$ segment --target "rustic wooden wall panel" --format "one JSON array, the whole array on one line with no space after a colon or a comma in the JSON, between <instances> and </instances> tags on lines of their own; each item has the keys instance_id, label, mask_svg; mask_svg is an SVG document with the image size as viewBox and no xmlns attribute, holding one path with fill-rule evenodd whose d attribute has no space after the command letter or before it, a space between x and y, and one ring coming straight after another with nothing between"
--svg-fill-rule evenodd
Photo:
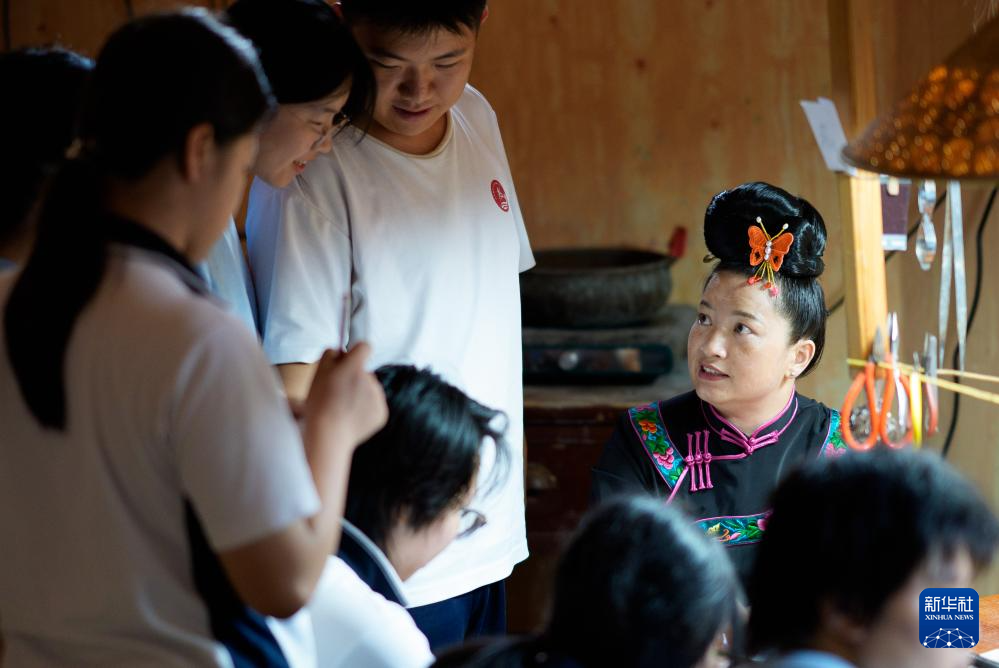
<instances>
[{"instance_id":1,"label":"rustic wooden wall panel","mask_svg":"<svg viewBox=\"0 0 999 668\"><path fill-rule=\"evenodd\" d=\"M56 43L94 57L109 33L130 17L152 12L184 6L200 6L217 9L226 6L224 0L193 0L186 2L179 0L87 0L83 2L67 0L4 0L10 25L4 25L0 31L6 35L9 30L11 48L52 44Z\"/></svg>"},{"instance_id":2,"label":"rustic wooden wall panel","mask_svg":"<svg viewBox=\"0 0 999 668\"><path fill-rule=\"evenodd\" d=\"M683 225L691 231L688 258L674 266L674 300L696 303L707 267L699 261L706 251L700 234L705 207L714 193L749 180L766 180L807 198L824 214L830 231L824 283L829 303L843 294L836 180L826 171L797 101L831 94L828 18L825 1L763 0L748 2L702 0L605 2L570 0L496 0L482 32L473 79L497 110L530 235L535 247L625 245L664 250L672 230ZM840 402L849 380L838 361L845 357L845 325L841 311L830 320L826 362L800 384L802 391L834 405Z\"/></svg>"}]
</instances>

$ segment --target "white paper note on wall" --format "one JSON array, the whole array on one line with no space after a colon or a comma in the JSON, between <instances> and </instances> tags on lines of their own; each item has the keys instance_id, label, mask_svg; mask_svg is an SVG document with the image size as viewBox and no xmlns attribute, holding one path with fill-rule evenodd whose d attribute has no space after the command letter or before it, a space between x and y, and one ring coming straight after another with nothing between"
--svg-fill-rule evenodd
<instances>
[{"instance_id":1,"label":"white paper note on wall","mask_svg":"<svg viewBox=\"0 0 999 668\"><path fill-rule=\"evenodd\" d=\"M808 120L827 167L832 171L854 174L856 170L845 162L842 157L842 151L848 143L835 105L832 100L821 97L814 101L804 100L800 102Z\"/></svg>"}]
</instances>

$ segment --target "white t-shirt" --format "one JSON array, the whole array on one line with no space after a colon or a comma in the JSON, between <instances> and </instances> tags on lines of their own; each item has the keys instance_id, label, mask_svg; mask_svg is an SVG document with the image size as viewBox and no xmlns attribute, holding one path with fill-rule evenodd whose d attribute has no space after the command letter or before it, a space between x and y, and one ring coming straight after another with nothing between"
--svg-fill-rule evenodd
<instances>
[{"instance_id":1,"label":"white t-shirt","mask_svg":"<svg viewBox=\"0 0 999 668\"><path fill-rule=\"evenodd\" d=\"M308 609L311 615L316 635L318 665L322 668L425 668L435 661L427 640L406 609L374 592L343 560L330 556Z\"/></svg>"},{"instance_id":2,"label":"white t-shirt","mask_svg":"<svg viewBox=\"0 0 999 668\"><path fill-rule=\"evenodd\" d=\"M244 256L235 221L231 219L229 224L204 261L196 267L209 290L226 304L229 309L255 334L258 330L256 322L256 307L254 290Z\"/></svg>"},{"instance_id":3,"label":"white t-shirt","mask_svg":"<svg viewBox=\"0 0 999 668\"><path fill-rule=\"evenodd\" d=\"M350 296L349 342L366 340L373 345L372 368L395 362L427 366L480 402L509 415L508 441L512 465L506 478L491 493L474 501L474 506L486 515L489 523L467 540L457 541L405 584L412 605L423 605L451 598L508 577L514 565L527 557L524 515L522 444L522 368L519 274L534 263L495 114L484 98L470 86L450 112L446 137L435 151L425 156L407 155L351 128L336 137L332 153L319 157L287 188L275 189L258 179L252 185L247 220L248 248L256 286L264 348L272 363L315 362L325 347L340 347L345 294ZM479 482L489 479L484 469Z\"/></svg>"},{"instance_id":4,"label":"white t-shirt","mask_svg":"<svg viewBox=\"0 0 999 668\"><path fill-rule=\"evenodd\" d=\"M319 503L297 429L275 377L251 332L210 298L194 295L171 258L131 247L112 246L104 281L75 324L66 353L67 431L44 430L29 413L14 378L0 330L0 463L0 614L9 666L232 666L228 648L213 638L207 601L198 595L196 581L207 562L191 563L198 553L197 526L215 553L251 543L318 511ZM5 304L15 275L0 276L0 305Z\"/></svg>"}]
</instances>

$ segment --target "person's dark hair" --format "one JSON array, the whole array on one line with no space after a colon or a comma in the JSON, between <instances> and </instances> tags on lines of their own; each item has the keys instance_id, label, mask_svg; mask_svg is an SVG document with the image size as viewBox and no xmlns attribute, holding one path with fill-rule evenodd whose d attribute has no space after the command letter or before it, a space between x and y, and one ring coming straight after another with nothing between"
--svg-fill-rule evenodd
<instances>
[{"instance_id":1,"label":"person's dark hair","mask_svg":"<svg viewBox=\"0 0 999 668\"><path fill-rule=\"evenodd\" d=\"M459 34L464 26L477 32L487 5L487 0L446 0L431 2L415 2L411 0L342 0L341 5L345 21L352 25L363 21L380 28L399 31L412 34L420 34L443 28L453 33Z\"/></svg>"},{"instance_id":2,"label":"person's dark hair","mask_svg":"<svg viewBox=\"0 0 999 668\"><path fill-rule=\"evenodd\" d=\"M493 479L506 474L508 455L501 412L485 407L429 371L410 366L392 365L377 369L376 374L384 389L389 415L386 426L355 450L350 470L345 517L384 550L388 531L404 516L412 530L426 528L459 503L475 480L486 438L495 443L495 459L489 481L478 480L478 484L487 491Z\"/></svg>"},{"instance_id":3,"label":"person's dark hair","mask_svg":"<svg viewBox=\"0 0 999 668\"><path fill-rule=\"evenodd\" d=\"M370 65L348 29L325 0L238 0L225 11L228 23L253 42L258 51L261 63L279 104L313 103L333 94L349 81L351 85L350 95L342 111L348 118L359 119L369 117L374 103L375 87Z\"/></svg>"},{"instance_id":4,"label":"person's dark hair","mask_svg":"<svg viewBox=\"0 0 999 668\"><path fill-rule=\"evenodd\" d=\"M552 648L547 639L536 636L518 637L510 637L472 640L443 652L432 666L435 668L582 668L586 665ZM613 666L627 666L614 662Z\"/></svg>"},{"instance_id":5,"label":"person's dark hair","mask_svg":"<svg viewBox=\"0 0 999 668\"><path fill-rule=\"evenodd\" d=\"M705 212L704 235L707 248L718 261L710 276L720 272L733 272L750 278L757 270L749 264L750 252L748 229L757 225L756 218L760 217L768 233L775 237L787 223L787 231L794 235L794 241L777 275L778 293L777 309L786 317L791 329L791 344L804 338L815 342L815 355L801 375L806 375L818 364L824 348L827 313L823 291L818 279L825 269L822 258L826 245L826 228L821 215L810 203L775 186L761 182L743 184L715 195Z\"/></svg>"},{"instance_id":6,"label":"person's dark hair","mask_svg":"<svg viewBox=\"0 0 999 668\"><path fill-rule=\"evenodd\" d=\"M0 165L0 183L4 183L4 207L0 215L0 243L5 243L22 233L32 208L38 200L45 182L59 167L76 133L77 115L88 76L93 67L91 60L71 51L60 48L30 48L0 53L0 88L10 102L0 106L0 128L4 129L0 143L0 153L4 158Z\"/></svg>"},{"instance_id":7,"label":"person's dark hair","mask_svg":"<svg viewBox=\"0 0 999 668\"><path fill-rule=\"evenodd\" d=\"M215 143L222 146L253 131L273 109L273 100L251 43L201 9L192 9L150 16L131 21L111 35L99 54L81 115L80 156L65 163L53 180L41 207L37 239L28 262L13 288L4 315L7 353L29 411L45 426L63 430L66 422L66 399L63 367L67 345L77 318L92 297L105 272L108 233L102 191L108 179L139 180L165 159L181 161L190 129L205 122L213 127Z\"/></svg>"},{"instance_id":8,"label":"person's dark hair","mask_svg":"<svg viewBox=\"0 0 999 668\"><path fill-rule=\"evenodd\" d=\"M999 523L973 487L935 454L888 450L850 454L837 459L816 461L790 475L774 492L773 509L749 585L750 604L749 641L752 651L787 650L806 647L820 628L822 609L829 606L863 625L874 622L891 596L902 588L921 566L952 556L965 547L978 570L989 564L999 544Z\"/></svg>"},{"instance_id":9,"label":"person's dark hair","mask_svg":"<svg viewBox=\"0 0 999 668\"><path fill-rule=\"evenodd\" d=\"M736 620L737 577L721 546L704 536L681 511L647 495L615 497L587 513L561 558L554 585L554 598L548 625L539 636L477 650L470 661L464 649L460 660L442 664L492 668L511 666L561 666L641 668L692 668L704 656L717 633Z\"/></svg>"}]
</instances>

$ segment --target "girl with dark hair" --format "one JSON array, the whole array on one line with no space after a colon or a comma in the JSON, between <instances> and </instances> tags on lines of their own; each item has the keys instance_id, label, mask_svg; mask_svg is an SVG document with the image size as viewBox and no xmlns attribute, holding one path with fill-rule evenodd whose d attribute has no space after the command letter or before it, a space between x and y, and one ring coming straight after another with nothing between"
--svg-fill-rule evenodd
<instances>
[{"instance_id":1,"label":"girl with dark hair","mask_svg":"<svg viewBox=\"0 0 999 668\"><path fill-rule=\"evenodd\" d=\"M273 100L250 43L200 9L140 18L115 31L100 52L85 105L76 155L56 175L42 203L36 244L23 270L0 279L0 529L5 544L0 571L0 607L9 665L286 665L285 657L260 613L286 618L305 604L336 541L352 448L381 425L386 411L375 377L363 371L366 348L336 360L328 354L304 410L304 441L255 337L206 297L204 285L192 268L216 242L240 196L255 155L259 125L272 111Z\"/></svg>"},{"instance_id":2,"label":"girl with dark hair","mask_svg":"<svg viewBox=\"0 0 999 668\"><path fill-rule=\"evenodd\" d=\"M0 270L12 268L27 259L34 233L34 210L44 184L62 163L75 135L76 118L88 76L93 67L92 61L71 51L59 48L38 49L29 48L0 54L0 86L8 102L0 106L0 153L5 157L0 166L0 183L4 184L3 208L0 212Z\"/></svg>"},{"instance_id":3,"label":"girl with dark hair","mask_svg":"<svg viewBox=\"0 0 999 668\"><path fill-rule=\"evenodd\" d=\"M477 486L489 493L495 480L477 480L480 461L488 455L497 465L492 470L501 476L507 468L509 455L503 437L500 412L483 406L426 369L394 365L380 368L376 373L383 386L390 414L385 426L355 450L351 466L342 540L337 557L331 559L309 608L315 628L319 663L326 668L424 668L434 660L427 639L407 611L403 583L455 540L469 537L484 525L488 518L469 506ZM490 620L480 616L471 622L468 631L477 632Z\"/></svg>"},{"instance_id":4,"label":"girl with dark hair","mask_svg":"<svg viewBox=\"0 0 999 668\"><path fill-rule=\"evenodd\" d=\"M349 120L368 117L374 101L374 84L370 66L351 34L325 0L236 0L225 13L226 21L254 44L278 105L276 113L261 130L259 148L251 173L277 189L285 187L316 157L331 150L333 137ZM253 332L257 331L256 298L235 222L231 221L204 263L197 267L212 293L226 302Z\"/></svg>"},{"instance_id":5,"label":"girl with dark hair","mask_svg":"<svg viewBox=\"0 0 999 668\"><path fill-rule=\"evenodd\" d=\"M795 392L795 380L811 371L822 355L827 312L819 279L827 235L822 217L807 201L766 183L748 183L715 195L705 214L705 240L715 265L706 281L697 316L688 336L688 364L694 391L669 399L632 408L624 414L594 471L593 492L596 499L619 490L642 489L684 506L706 534L725 544L741 579L746 579L769 516L768 497L780 479L799 463L820 456L843 454L839 413Z\"/></svg>"},{"instance_id":6,"label":"girl with dark hair","mask_svg":"<svg viewBox=\"0 0 999 668\"><path fill-rule=\"evenodd\" d=\"M611 666L622 668L714 668L724 662L714 641L735 619L737 582L731 566L718 547L693 528L685 515L645 495L617 498L588 513L562 557L556 577L553 607L546 629L538 636L514 641L468 646L443 657L434 665L440 668L517 668L548 665L554 668L583 668Z\"/></svg>"}]
</instances>

